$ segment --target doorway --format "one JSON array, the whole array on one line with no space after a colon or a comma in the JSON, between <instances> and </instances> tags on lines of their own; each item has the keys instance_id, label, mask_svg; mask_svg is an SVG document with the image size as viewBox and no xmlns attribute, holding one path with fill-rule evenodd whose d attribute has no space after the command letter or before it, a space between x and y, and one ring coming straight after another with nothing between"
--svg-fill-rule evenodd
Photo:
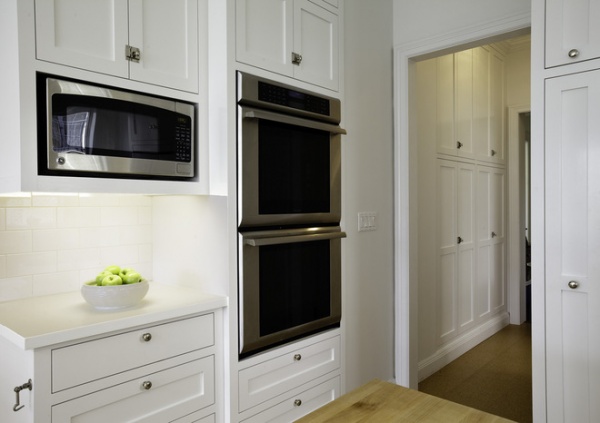
<instances>
[{"instance_id":1,"label":"doorway","mask_svg":"<svg viewBox=\"0 0 600 423\"><path fill-rule=\"evenodd\" d=\"M416 201L411 201L418 189L415 166L417 151L415 143L415 115L404 111L412 110L415 105L414 95L409 95L415 76L415 65L417 61L476 46L520 36L529 32L528 26L524 27L522 21L506 24L503 30L495 34L488 34L487 39L477 32L477 39L468 34L452 39L441 39L427 44L395 51L396 78L395 91L397 111L395 126L397 128L396 139L396 202L396 343L396 383L416 388L418 384L418 315L417 311L418 297L418 274L415 264L418 260L418 236L412 224L419 212Z\"/></svg>"}]
</instances>

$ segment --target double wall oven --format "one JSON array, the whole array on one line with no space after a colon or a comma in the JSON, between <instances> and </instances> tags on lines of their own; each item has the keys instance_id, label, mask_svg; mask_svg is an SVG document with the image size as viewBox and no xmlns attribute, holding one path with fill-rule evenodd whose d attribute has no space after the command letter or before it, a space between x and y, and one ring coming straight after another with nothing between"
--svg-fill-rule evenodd
<instances>
[{"instance_id":1,"label":"double wall oven","mask_svg":"<svg viewBox=\"0 0 600 423\"><path fill-rule=\"evenodd\" d=\"M237 76L238 162L237 176L238 202L239 305L239 354L243 357L289 341L339 325L341 318L341 240L346 234L340 229L341 207L341 135L346 132L339 126L341 109L339 100L239 72Z\"/></svg>"}]
</instances>

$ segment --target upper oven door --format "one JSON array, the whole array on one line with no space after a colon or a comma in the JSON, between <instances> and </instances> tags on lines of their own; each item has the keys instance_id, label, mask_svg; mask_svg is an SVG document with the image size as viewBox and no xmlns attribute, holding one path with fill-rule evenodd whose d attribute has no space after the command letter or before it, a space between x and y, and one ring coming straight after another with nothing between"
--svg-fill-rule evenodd
<instances>
[{"instance_id":1,"label":"upper oven door","mask_svg":"<svg viewBox=\"0 0 600 423\"><path fill-rule=\"evenodd\" d=\"M322 224L339 222L341 215L341 177L340 173L341 159L341 134L346 132L336 125L243 106L238 106L238 223L240 227L248 227L301 224Z\"/></svg>"}]
</instances>

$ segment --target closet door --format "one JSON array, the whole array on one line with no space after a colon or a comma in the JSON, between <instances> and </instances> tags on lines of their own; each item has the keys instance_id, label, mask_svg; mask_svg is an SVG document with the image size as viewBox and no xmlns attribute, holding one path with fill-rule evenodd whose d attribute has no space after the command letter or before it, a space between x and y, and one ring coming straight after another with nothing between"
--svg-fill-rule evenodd
<instances>
[{"instance_id":1,"label":"closet door","mask_svg":"<svg viewBox=\"0 0 600 423\"><path fill-rule=\"evenodd\" d=\"M477 316L480 318L488 316L498 311L504 310L506 306L505 277L505 175L505 169L484 166L478 166L477 173L477 241L478 272L477 279Z\"/></svg>"},{"instance_id":2,"label":"closet door","mask_svg":"<svg viewBox=\"0 0 600 423\"><path fill-rule=\"evenodd\" d=\"M547 412L549 422L596 422L600 421L600 276L600 162L600 120L597 115L600 108L600 70L549 79L546 81L545 140L545 169L553 169L545 174L546 254L546 320Z\"/></svg>"},{"instance_id":3,"label":"closet door","mask_svg":"<svg viewBox=\"0 0 600 423\"><path fill-rule=\"evenodd\" d=\"M467 158L474 158L473 127L473 51L472 49L455 53L455 136L457 151L459 156Z\"/></svg>"},{"instance_id":4,"label":"closet door","mask_svg":"<svg viewBox=\"0 0 600 423\"><path fill-rule=\"evenodd\" d=\"M439 252L437 277L439 294L437 299L438 321L438 342L442 344L469 328L474 321L475 248L474 202L475 198L475 170L474 165L439 159L437 173L438 187L438 228Z\"/></svg>"}]
</instances>

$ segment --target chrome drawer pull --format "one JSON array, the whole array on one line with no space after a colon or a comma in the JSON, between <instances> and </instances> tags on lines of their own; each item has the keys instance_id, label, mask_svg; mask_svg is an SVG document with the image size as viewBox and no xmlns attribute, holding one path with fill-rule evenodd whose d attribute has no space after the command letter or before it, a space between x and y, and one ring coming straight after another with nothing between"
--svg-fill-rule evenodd
<instances>
[{"instance_id":1,"label":"chrome drawer pull","mask_svg":"<svg viewBox=\"0 0 600 423\"><path fill-rule=\"evenodd\" d=\"M146 390L150 390L152 387L152 382L150 381L144 381L142 384L142 388Z\"/></svg>"},{"instance_id":2,"label":"chrome drawer pull","mask_svg":"<svg viewBox=\"0 0 600 423\"><path fill-rule=\"evenodd\" d=\"M149 333L144 333L142 336L143 341L148 342L152 339L152 335Z\"/></svg>"}]
</instances>

